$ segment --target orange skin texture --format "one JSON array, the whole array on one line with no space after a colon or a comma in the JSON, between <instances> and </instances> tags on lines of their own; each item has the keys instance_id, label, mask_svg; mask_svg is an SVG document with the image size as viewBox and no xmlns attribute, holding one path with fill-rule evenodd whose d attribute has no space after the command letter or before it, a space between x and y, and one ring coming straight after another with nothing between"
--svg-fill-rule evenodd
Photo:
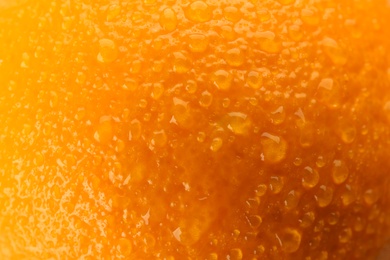
<instances>
[{"instance_id":1,"label":"orange skin texture","mask_svg":"<svg viewBox=\"0 0 390 260\"><path fill-rule=\"evenodd\" d=\"M190 1L186 0L80 1L43 1L0 2L0 259L334 259L374 259L390 235L390 6L384 1L310 1L278 0Z\"/></svg>"}]
</instances>

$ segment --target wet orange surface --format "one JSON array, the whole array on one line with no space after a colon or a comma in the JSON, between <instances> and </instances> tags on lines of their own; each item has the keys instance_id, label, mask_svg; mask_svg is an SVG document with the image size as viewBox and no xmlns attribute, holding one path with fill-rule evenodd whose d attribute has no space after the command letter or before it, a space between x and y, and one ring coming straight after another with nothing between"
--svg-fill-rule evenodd
<instances>
[{"instance_id":1,"label":"wet orange surface","mask_svg":"<svg viewBox=\"0 0 390 260\"><path fill-rule=\"evenodd\" d=\"M373 259L390 235L390 7L383 1L221 0L188 1L184 0L82 1L0 1L0 259L308 259Z\"/></svg>"}]
</instances>

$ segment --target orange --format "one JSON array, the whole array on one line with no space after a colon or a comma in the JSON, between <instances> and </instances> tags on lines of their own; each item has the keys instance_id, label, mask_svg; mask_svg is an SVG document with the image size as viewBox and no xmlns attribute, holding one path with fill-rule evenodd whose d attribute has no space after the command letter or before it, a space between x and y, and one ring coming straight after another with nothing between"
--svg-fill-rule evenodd
<instances>
[{"instance_id":1,"label":"orange","mask_svg":"<svg viewBox=\"0 0 390 260\"><path fill-rule=\"evenodd\" d=\"M113 0L23 1L0 1L0 259L374 259L390 236L390 8L386 1L229 0L142 0L117 1Z\"/></svg>"}]
</instances>

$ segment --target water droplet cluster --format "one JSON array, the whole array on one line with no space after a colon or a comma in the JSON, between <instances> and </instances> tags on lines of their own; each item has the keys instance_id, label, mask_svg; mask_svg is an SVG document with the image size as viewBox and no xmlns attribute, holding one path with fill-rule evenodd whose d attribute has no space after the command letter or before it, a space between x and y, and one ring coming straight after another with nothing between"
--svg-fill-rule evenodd
<instances>
[{"instance_id":1,"label":"water droplet cluster","mask_svg":"<svg viewBox=\"0 0 390 260\"><path fill-rule=\"evenodd\" d=\"M151 0L107 1L16 1L24 4L0 4L0 201L0 256L7 258L118 259L364 259L372 257L390 233L389 153L390 149L390 50L389 11L380 5L367 1L351 6L339 1L251 0L193 0L161 1Z\"/></svg>"}]
</instances>

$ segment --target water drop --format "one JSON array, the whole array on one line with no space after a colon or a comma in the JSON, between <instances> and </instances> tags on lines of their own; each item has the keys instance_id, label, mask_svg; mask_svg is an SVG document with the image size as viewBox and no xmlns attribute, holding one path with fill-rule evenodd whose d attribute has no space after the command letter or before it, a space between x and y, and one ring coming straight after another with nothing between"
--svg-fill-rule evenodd
<instances>
[{"instance_id":1,"label":"water drop","mask_svg":"<svg viewBox=\"0 0 390 260\"><path fill-rule=\"evenodd\" d=\"M313 8L305 8L301 10L301 20L306 24L311 26L315 26L319 24L320 20L320 16L318 15L318 11Z\"/></svg>"},{"instance_id":2,"label":"water drop","mask_svg":"<svg viewBox=\"0 0 390 260\"><path fill-rule=\"evenodd\" d=\"M322 208L327 206L332 202L333 198L333 188L325 186L326 185L321 185L318 190L315 196L318 206Z\"/></svg>"},{"instance_id":3,"label":"water drop","mask_svg":"<svg viewBox=\"0 0 390 260\"><path fill-rule=\"evenodd\" d=\"M225 7L223 11L224 16L226 19L227 20L235 23L236 22L240 20L242 15L241 14L238 8L237 8L233 6L227 6L229 7Z\"/></svg>"},{"instance_id":4,"label":"water drop","mask_svg":"<svg viewBox=\"0 0 390 260\"><path fill-rule=\"evenodd\" d=\"M302 158L298 157L296 157L293 162L294 165L296 166L300 166L301 165L303 161Z\"/></svg>"},{"instance_id":5,"label":"water drop","mask_svg":"<svg viewBox=\"0 0 390 260\"><path fill-rule=\"evenodd\" d=\"M117 17L119 16L121 9L120 5L114 4L110 5L107 9L106 20L109 22L113 20Z\"/></svg>"},{"instance_id":6,"label":"water drop","mask_svg":"<svg viewBox=\"0 0 390 260\"><path fill-rule=\"evenodd\" d=\"M353 191L352 190L351 186L347 184L346 186L345 184L345 190L342 192L341 197L343 205L346 206L350 205L351 203L355 201L356 197Z\"/></svg>"},{"instance_id":7,"label":"water drop","mask_svg":"<svg viewBox=\"0 0 390 260\"><path fill-rule=\"evenodd\" d=\"M228 113L226 120L227 120L227 128L237 135L244 135L248 134L249 131L251 126L251 121L246 114L238 112L230 112L232 113Z\"/></svg>"},{"instance_id":8,"label":"water drop","mask_svg":"<svg viewBox=\"0 0 390 260\"><path fill-rule=\"evenodd\" d=\"M190 108L188 102L185 101L175 97L173 100L174 105L173 112L174 117L177 123L182 127L186 128L190 128L193 124L193 120L191 115Z\"/></svg>"},{"instance_id":9,"label":"water drop","mask_svg":"<svg viewBox=\"0 0 390 260\"><path fill-rule=\"evenodd\" d=\"M154 131L153 134L150 144L150 148L159 147L164 147L167 142L167 136L164 130L160 130L158 131Z\"/></svg>"},{"instance_id":10,"label":"water drop","mask_svg":"<svg viewBox=\"0 0 390 260\"><path fill-rule=\"evenodd\" d=\"M94 139L100 143L105 144L106 144L112 140L113 136L113 125L112 121L111 116L102 116L99 121L99 123L97 127L97 129L94 134Z\"/></svg>"},{"instance_id":11,"label":"water drop","mask_svg":"<svg viewBox=\"0 0 390 260\"><path fill-rule=\"evenodd\" d=\"M276 236L283 250L288 253L293 253L297 251L299 249L301 241L301 235L297 230L289 228L285 229L285 230L278 234L276 234Z\"/></svg>"},{"instance_id":12,"label":"water drop","mask_svg":"<svg viewBox=\"0 0 390 260\"><path fill-rule=\"evenodd\" d=\"M135 119L130 122L129 140L131 141L133 140L137 140L141 137L142 131L142 127L140 121L136 119Z\"/></svg>"},{"instance_id":13,"label":"water drop","mask_svg":"<svg viewBox=\"0 0 390 260\"><path fill-rule=\"evenodd\" d=\"M191 63L190 62L184 54L180 52L174 52L173 54L174 58L173 71L177 73L181 74L185 73L189 71L191 67Z\"/></svg>"},{"instance_id":14,"label":"water drop","mask_svg":"<svg viewBox=\"0 0 390 260\"><path fill-rule=\"evenodd\" d=\"M301 194L298 192L294 190L291 190L287 195L284 201L285 206L287 210L291 210L297 207L298 203L299 203Z\"/></svg>"},{"instance_id":15,"label":"water drop","mask_svg":"<svg viewBox=\"0 0 390 260\"><path fill-rule=\"evenodd\" d=\"M284 178L279 176L272 176L270 179L269 187L271 192L274 194L278 194L282 191L284 184Z\"/></svg>"},{"instance_id":16,"label":"water drop","mask_svg":"<svg viewBox=\"0 0 390 260\"><path fill-rule=\"evenodd\" d=\"M189 35L188 44L189 42L189 48L191 52L198 53L204 52L207 48L209 43L209 38L202 34L196 33L197 34L193 34Z\"/></svg>"},{"instance_id":17,"label":"water drop","mask_svg":"<svg viewBox=\"0 0 390 260\"><path fill-rule=\"evenodd\" d=\"M244 63L245 59L245 57L241 50L238 48L234 48L232 49L231 49L226 52L225 59L228 64L234 67L236 67L240 66Z\"/></svg>"},{"instance_id":18,"label":"water drop","mask_svg":"<svg viewBox=\"0 0 390 260\"><path fill-rule=\"evenodd\" d=\"M363 195L363 198L366 204L370 206L376 203L380 197L380 195L377 189L369 189L365 191Z\"/></svg>"},{"instance_id":19,"label":"water drop","mask_svg":"<svg viewBox=\"0 0 390 260\"><path fill-rule=\"evenodd\" d=\"M339 160L335 160L333 161L332 172L332 177L335 184L340 184L346 181L348 177L349 173L348 167L346 165L343 161Z\"/></svg>"},{"instance_id":20,"label":"water drop","mask_svg":"<svg viewBox=\"0 0 390 260\"><path fill-rule=\"evenodd\" d=\"M154 85L153 83L153 87L152 91L151 96L154 100L156 100L160 99L164 92L164 86L160 83L155 83Z\"/></svg>"},{"instance_id":21,"label":"water drop","mask_svg":"<svg viewBox=\"0 0 390 260\"><path fill-rule=\"evenodd\" d=\"M197 136L197 140L198 142L203 143L204 142L206 138L206 134L203 132L199 132Z\"/></svg>"},{"instance_id":22,"label":"water drop","mask_svg":"<svg viewBox=\"0 0 390 260\"><path fill-rule=\"evenodd\" d=\"M261 87L262 83L262 76L259 72L255 71L250 71L247 76L246 81L249 86L254 89L259 89Z\"/></svg>"},{"instance_id":23,"label":"water drop","mask_svg":"<svg viewBox=\"0 0 390 260\"><path fill-rule=\"evenodd\" d=\"M339 107L341 100L340 101L341 95L341 90L339 84L332 79L330 78L325 78L320 81L317 91L317 97L318 95L320 101L330 108L335 109Z\"/></svg>"},{"instance_id":24,"label":"water drop","mask_svg":"<svg viewBox=\"0 0 390 260\"><path fill-rule=\"evenodd\" d=\"M199 104L203 107L206 108L210 106L212 102L213 98L212 94L206 90L207 91L202 92L201 96L199 100Z\"/></svg>"},{"instance_id":25,"label":"water drop","mask_svg":"<svg viewBox=\"0 0 390 260\"><path fill-rule=\"evenodd\" d=\"M267 189L267 185L263 184L259 184L261 185L258 185L255 191L256 195L256 196L260 196L260 197L264 195L266 193Z\"/></svg>"},{"instance_id":26,"label":"water drop","mask_svg":"<svg viewBox=\"0 0 390 260\"><path fill-rule=\"evenodd\" d=\"M260 50L272 54L276 54L280 52L282 47L280 42L275 39L275 35L273 32L269 31L264 31L266 32L259 32L255 33L255 37L258 39L259 45Z\"/></svg>"},{"instance_id":27,"label":"water drop","mask_svg":"<svg viewBox=\"0 0 390 260\"><path fill-rule=\"evenodd\" d=\"M324 48L324 50L327 55L332 61L335 65L342 65L346 64L347 60L347 56L346 56L345 52L334 39L327 37L323 39L321 43Z\"/></svg>"},{"instance_id":28,"label":"water drop","mask_svg":"<svg viewBox=\"0 0 390 260\"><path fill-rule=\"evenodd\" d=\"M315 213L313 211L309 211L304 214L303 215L299 221L302 228L306 228L310 226L314 223L315 217Z\"/></svg>"},{"instance_id":29,"label":"water drop","mask_svg":"<svg viewBox=\"0 0 390 260\"><path fill-rule=\"evenodd\" d=\"M212 78L213 78L213 82L216 87L221 90L226 90L230 89L232 82L233 78L231 74L227 71L222 69L220 70L215 71Z\"/></svg>"},{"instance_id":30,"label":"water drop","mask_svg":"<svg viewBox=\"0 0 390 260\"><path fill-rule=\"evenodd\" d=\"M217 137L218 138L214 138L211 143L210 147L211 151L216 152L222 147L223 141L222 139Z\"/></svg>"},{"instance_id":31,"label":"water drop","mask_svg":"<svg viewBox=\"0 0 390 260\"><path fill-rule=\"evenodd\" d=\"M175 30L177 26L177 18L176 14L174 10L170 8L165 8L160 16L159 22L161 26L165 30L169 32L171 32Z\"/></svg>"},{"instance_id":32,"label":"water drop","mask_svg":"<svg viewBox=\"0 0 390 260\"><path fill-rule=\"evenodd\" d=\"M279 106L277 109L270 113L270 117L271 121L274 125L278 125L284 122L285 118L285 111L283 107L284 106Z\"/></svg>"},{"instance_id":33,"label":"water drop","mask_svg":"<svg viewBox=\"0 0 390 260\"><path fill-rule=\"evenodd\" d=\"M346 228L342 230L341 231L339 235L339 242L341 243L345 243L349 242L352 237L353 234L351 229L350 228Z\"/></svg>"},{"instance_id":34,"label":"water drop","mask_svg":"<svg viewBox=\"0 0 390 260\"><path fill-rule=\"evenodd\" d=\"M123 257L129 257L132 251L132 244L131 240L130 240L126 238L120 238L118 242L117 250L118 250Z\"/></svg>"},{"instance_id":35,"label":"water drop","mask_svg":"<svg viewBox=\"0 0 390 260\"><path fill-rule=\"evenodd\" d=\"M271 19L271 15L269 11L269 10L265 9L267 8L261 8L263 9L259 9L257 13L257 16L260 21L263 22L269 21Z\"/></svg>"},{"instance_id":36,"label":"water drop","mask_svg":"<svg viewBox=\"0 0 390 260\"><path fill-rule=\"evenodd\" d=\"M79 108L78 108L76 113L75 114L75 119L79 121L83 119L86 115L86 111L85 108L81 107Z\"/></svg>"},{"instance_id":37,"label":"water drop","mask_svg":"<svg viewBox=\"0 0 390 260\"><path fill-rule=\"evenodd\" d=\"M187 92L191 94L194 94L196 92L197 88L197 84L196 82L192 80L188 80L186 85L185 87Z\"/></svg>"},{"instance_id":38,"label":"water drop","mask_svg":"<svg viewBox=\"0 0 390 260\"><path fill-rule=\"evenodd\" d=\"M107 39L100 39L99 42L99 52L97 56L97 60L102 63L108 63L112 62L117 59L118 53L118 51L116 45L113 40Z\"/></svg>"},{"instance_id":39,"label":"water drop","mask_svg":"<svg viewBox=\"0 0 390 260\"><path fill-rule=\"evenodd\" d=\"M251 227L255 229L259 227L262 223L262 218L260 216L256 215L250 215L249 217L248 215L248 219L247 217L249 223Z\"/></svg>"},{"instance_id":40,"label":"water drop","mask_svg":"<svg viewBox=\"0 0 390 260\"><path fill-rule=\"evenodd\" d=\"M186 8L185 13L186 18L194 22L206 22L212 19L212 11L210 7L203 1L194 1Z\"/></svg>"},{"instance_id":41,"label":"water drop","mask_svg":"<svg viewBox=\"0 0 390 260\"><path fill-rule=\"evenodd\" d=\"M243 254L241 250L242 249L237 248L233 248L235 249L231 249L229 254L228 257L229 260L239 260L243 259Z\"/></svg>"},{"instance_id":42,"label":"water drop","mask_svg":"<svg viewBox=\"0 0 390 260\"><path fill-rule=\"evenodd\" d=\"M283 138L267 133L263 133L261 137L261 142L263 149L264 160L267 162L272 163L276 163L281 162L285 158L287 150L287 143Z\"/></svg>"},{"instance_id":43,"label":"water drop","mask_svg":"<svg viewBox=\"0 0 390 260\"><path fill-rule=\"evenodd\" d=\"M330 226L331 225L336 225L338 222L340 217L340 213L336 212L333 212L329 214L327 218L327 220Z\"/></svg>"},{"instance_id":44,"label":"water drop","mask_svg":"<svg viewBox=\"0 0 390 260\"><path fill-rule=\"evenodd\" d=\"M310 189L314 187L318 184L319 180L319 173L316 171L318 170L312 169L313 168L306 166L303 171L302 182L303 187L307 189Z\"/></svg>"},{"instance_id":45,"label":"water drop","mask_svg":"<svg viewBox=\"0 0 390 260\"><path fill-rule=\"evenodd\" d=\"M316 162L316 166L319 168L321 168L325 166L326 164L326 162L323 156L318 156Z\"/></svg>"},{"instance_id":46,"label":"water drop","mask_svg":"<svg viewBox=\"0 0 390 260\"><path fill-rule=\"evenodd\" d=\"M302 39L303 35L302 29L301 29L299 25L293 24L295 25L291 25L288 29L289 36L293 41L298 42Z\"/></svg>"}]
</instances>

